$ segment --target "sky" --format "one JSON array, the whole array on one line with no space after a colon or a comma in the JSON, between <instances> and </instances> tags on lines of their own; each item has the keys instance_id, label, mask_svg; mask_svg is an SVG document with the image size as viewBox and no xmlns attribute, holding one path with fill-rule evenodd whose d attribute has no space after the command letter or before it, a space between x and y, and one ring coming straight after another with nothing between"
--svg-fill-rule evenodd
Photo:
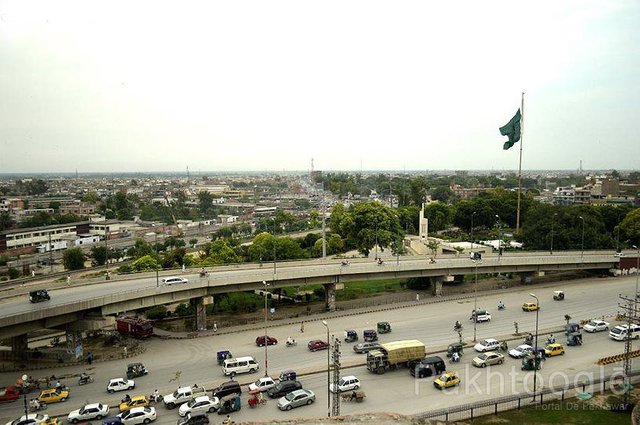
<instances>
[{"instance_id":1,"label":"sky","mask_svg":"<svg viewBox=\"0 0 640 425\"><path fill-rule=\"evenodd\" d=\"M520 143L505 152L498 128L508 122L524 101L522 169L577 169L582 159L583 169L640 169L640 4L637 0L493 1L157 1L0 1L0 173L78 172L227 171L277 171L310 170L312 157L315 170L518 170Z\"/></svg>"}]
</instances>

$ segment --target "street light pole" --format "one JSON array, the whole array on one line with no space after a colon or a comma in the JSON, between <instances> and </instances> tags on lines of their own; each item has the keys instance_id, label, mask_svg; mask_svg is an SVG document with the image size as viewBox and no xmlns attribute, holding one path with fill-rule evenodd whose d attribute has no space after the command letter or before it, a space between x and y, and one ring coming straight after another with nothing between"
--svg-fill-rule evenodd
<instances>
[{"instance_id":1,"label":"street light pole","mask_svg":"<svg viewBox=\"0 0 640 425\"><path fill-rule=\"evenodd\" d=\"M637 250L637 255L636 260L637 258L636 273L635 290L634 299L635 301L634 316L637 309L638 293L638 288L640 272L640 249L636 246L634 245L631 247Z\"/></svg>"},{"instance_id":2,"label":"street light pole","mask_svg":"<svg viewBox=\"0 0 640 425\"><path fill-rule=\"evenodd\" d=\"M330 355L331 347L329 337L329 329L328 324L326 320L322 320L322 324L325 326L326 330L327 342L329 346L327 350L327 417L331 417L331 407L330 402L331 404L330 383Z\"/></svg>"},{"instance_id":3,"label":"street light pole","mask_svg":"<svg viewBox=\"0 0 640 425\"><path fill-rule=\"evenodd\" d=\"M156 256L157 258L158 250L157 233L154 232L155 240L155 246L154 244ZM159 288L159 272L157 266L156 269L156 287Z\"/></svg>"},{"instance_id":4,"label":"street light pole","mask_svg":"<svg viewBox=\"0 0 640 425\"><path fill-rule=\"evenodd\" d=\"M535 403L536 395L537 372L538 342L538 333L539 313L540 305L538 297L532 293L529 293L530 296L536 299L536 303L537 307L536 312L535 338L534 343L534 369L533 392L533 400Z\"/></svg>"},{"instance_id":5,"label":"street light pole","mask_svg":"<svg viewBox=\"0 0 640 425\"><path fill-rule=\"evenodd\" d=\"M472 253L474 259L473 260L475 267L475 272L474 295L474 313L473 317L474 327L474 332L473 341L476 342L477 338L477 292L478 280L477 267L480 260L476 255L476 253Z\"/></svg>"},{"instance_id":6,"label":"street light pole","mask_svg":"<svg viewBox=\"0 0 640 425\"><path fill-rule=\"evenodd\" d=\"M25 422L28 422L28 413L27 400L28 384L27 379L28 381L28 376L29 375L26 374L22 375L22 376L24 395L24 406Z\"/></svg>"},{"instance_id":7,"label":"street light pole","mask_svg":"<svg viewBox=\"0 0 640 425\"><path fill-rule=\"evenodd\" d=\"M474 238L473 240L474 224L474 216L478 213L475 211L472 212L471 221L470 235L471 243L471 250L473 253L473 244Z\"/></svg>"},{"instance_id":8,"label":"street light pole","mask_svg":"<svg viewBox=\"0 0 640 425\"><path fill-rule=\"evenodd\" d=\"M265 377L269 376L268 375L268 346L267 335L268 317L267 294L267 287L270 285L265 281L263 279L264 291L264 308L265 312L264 317L264 337L265 359Z\"/></svg>"},{"instance_id":9,"label":"street light pole","mask_svg":"<svg viewBox=\"0 0 640 425\"><path fill-rule=\"evenodd\" d=\"M273 250L273 280L275 280L276 272L277 274L276 267L276 222L275 217L272 217L274 227L274 231Z\"/></svg>"},{"instance_id":10,"label":"street light pole","mask_svg":"<svg viewBox=\"0 0 640 425\"><path fill-rule=\"evenodd\" d=\"M585 225L585 221L583 217L581 216L577 217L582 220L582 227L581 246L581 261L585 260L584 259L584 241Z\"/></svg>"},{"instance_id":11,"label":"street light pole","mask_svg":"<svg viewBox=\"0 0 640 425\"><path fill-rule=\"evenodd\" d=\"M495 216L498 220L499 227L499 231L498 250L498 259L500 260L502 256L502 235L501 220L500 216L496 214Z\"/></svg>"}]
</instances>

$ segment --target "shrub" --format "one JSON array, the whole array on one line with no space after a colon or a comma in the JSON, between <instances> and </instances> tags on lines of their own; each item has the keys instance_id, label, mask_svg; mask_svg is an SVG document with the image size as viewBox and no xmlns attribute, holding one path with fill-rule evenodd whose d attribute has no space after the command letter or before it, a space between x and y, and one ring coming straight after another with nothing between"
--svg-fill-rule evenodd
<instances>
[{"instance_id":1,"label":"shrub","mask_svg":"<svg viewBox=\"0 0 640 425\"><path fill-rule=\"evenodd\" d=\"M161 305L160 306L156 306L151 308L145 312L145 316L149 319L154 320L165 318L167 315L167 309L165 306Z\"/></svg>"},{"instance_id":2,"label":"shrub","mask_svg":"<svg viewBox=\"0 0 640 425\"><path fill-rule=\"evenodd\" d=\"M20 275L20 273L18 269L14 268L10 268L8 269L9 279L17 279Z\"/></svg>"}]
</instances>

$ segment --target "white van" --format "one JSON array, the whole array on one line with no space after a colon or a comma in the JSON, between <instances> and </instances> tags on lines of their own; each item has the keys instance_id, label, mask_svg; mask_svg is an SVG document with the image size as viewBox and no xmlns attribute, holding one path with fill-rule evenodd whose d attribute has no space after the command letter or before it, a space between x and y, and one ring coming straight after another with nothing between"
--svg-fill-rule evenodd
<instances>
[{"instance_id":1,"label":"white van","mask_svg":"<svg viewBox=\"0 0 640 425\"><path fill-rule=\"evenodd\" d=\"M255 372L259 369L259 365L253 357L247 356L249 357L244 357L232 358L226 359L223 364L223 370L224 374L228 376L232 376L239 373L251 373Z\"/></svg>"},{"instance_id":2,"label":"white van","mask_svg":"<svg viewBox=\"0 0 640 425\"><path fill-rule=\"evenodd\" d=\"M640 325L631 324L631 329L626 325L616 326L610 330L609 334L612 339L620 341L623 341L628 338L635 339L640 338Z\"/></svg>"}]
</instances>

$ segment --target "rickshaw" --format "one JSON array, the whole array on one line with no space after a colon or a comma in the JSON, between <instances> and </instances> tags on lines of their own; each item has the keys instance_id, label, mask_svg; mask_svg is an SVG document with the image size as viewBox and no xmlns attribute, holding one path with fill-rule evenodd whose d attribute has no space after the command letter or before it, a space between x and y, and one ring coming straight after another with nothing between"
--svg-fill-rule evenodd
<instances>
[{"instance_id":1,"label":"rickshaw","mask_svg":"<svg viewBox=\"0 0 640 425\"><path fill-rule=\"evenodd\" d=\"M391 327L389 323L389 322L384 321L386 322L378 322L377 325L377 332L381 334L390 333L391 331Z\"/></svg>"},{"instance_id":2,"label":"rickshaw","mask_svg":"<svg viewBox=\"0 0 640 425\"><path fill-rule=\"evenodd\" d=\"M358 341L358 335L356 331L354 330L345 330L345 336L344 341L347 342L351 342Z\"/></svg>"},{"instance_id":3,"label":"rickshaw","mask_svg":"<svg viewBox=\"0 0 640 425\"><path fill-rule=\"evenodd\" d=\"M279 376L279 381L285 381L289 380L294 381L297 379L297 375L295 371L290 369L288 369L282 371Z\"/></svg>"},{"instance_id":4,"label":"rickshaw","mask_svg":"<svg viewBox=\"0 0 640 425\"><path fill-rule=\"evenodd\" d=\"M217 361L219 365L223 365L224 361L225 360L233 357L230 351L227 350L217 351Z\"/></svg>"},{"instance_id":5,"label":"rickshaw","mask_svg":"<svg viewBox=\"0 0 640 425\"><path fill-rule=\"evenodd\" d=\"M131 363L127 365L127 372L126 374L128 379L132 379L138 377L148 374L148 371L142 363Z\"/></svg>"},{"instance_id":6,"label":"rickshaw","mask_svg":"<svg viewBox=\"0 0 640 425\"><path fill-rule=\"evenodd\" d=\"M31 303L36 303L50 300L50 295L49 295L47 290L45 289L39 289L41 290L36 290L29 292L29 299Z\"/></svg>"},{"instance_id":7,"label":"rickshaw","mask_svg":"<svg viewBox=\"0 0 640 425\"><path fill-rule=\"evenodd\" d=\"M377 341L378 339L377 334L375 330L364 330L363 334L363 338L365 342L370 342Z\"/></svg>"},{"instance_id":8,"label":"rickshaw","mask_svg":"<svg viewBox=\"0 0 640 425\"><path fill-rule=\"evenodd\" d=\"M229 413L241 410L241 401L239 396L235 394L232 394L227 396L220 399L220 407L217 413L220 415Z\"/></svg>"},{"instance_id":9,"label":"rickshaw","mask_svg":"<svg viewBox=\"0 0 640 425\"><path fill-rule=\"evenodd\" d=\"M565 334L568 335L572 333L577 332L580 330L580 325L577 323L570 323L565 326Z\"/></svg>"},{"instance_id":10,"label":"rickshaw","mask_svg":"<svg viewBox=\"0 0 640 425\"><path fill-rule=\"evenodd\" d=\"M254 407L261 405L263 405L267 403L267 399L263 396L259 389L255 389L255 390L248 391L251 396L248 400L248 405L253 408Z\"/></svg>"},{"instance_id":11,"label":"rickshaw","mask_svg":"<svg viewBox=\"0 0 640 425\"><path fill-rule=\"evenodd\" d=\"M553 299L557 301L560 301L565 299L565 295L563 291L554 291Z\"/></svg>"},{"instance_id":12,"label":"rickshaw","mask_svg":"<svg viewBox=\"0 0 640 425\"><path fill-rule=\"evenodd\" d=\"M454 343L448 345L446 356L450 359L453 354L454 353L458 353L459 356L462 356L463 352L463 344L459 342Z\"/></svg>"},{"instance_id":13,"label":"rickshaw","mask_svg":"<svg viewBox=\"0 0 640 425\"><path fill-rule=\"evenodd\" d=\"M541 359L539 356L535 356L530 354L530 355L523 357L522 361L521 370L540 370L541 368Z\"/></svg>"},{"instance_id":14,"label":"rickshaw","mask_svg":"<svg viewBox=\"0 0 640 425\"><path fill-rule=\"evenodd\" d=\"M568 335L567 340L567 345L570 346L578 346L582 345L582 334L579 332L573 332Z\"/></svg>"}]
</instances>

